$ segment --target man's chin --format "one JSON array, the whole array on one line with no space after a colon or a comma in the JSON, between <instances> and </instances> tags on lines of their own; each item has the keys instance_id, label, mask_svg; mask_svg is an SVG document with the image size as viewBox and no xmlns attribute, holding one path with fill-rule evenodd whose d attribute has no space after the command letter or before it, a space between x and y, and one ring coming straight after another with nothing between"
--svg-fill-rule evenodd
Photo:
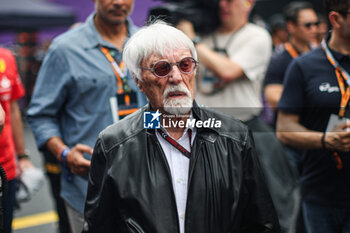
<instances>
[{"instance_id":1,"label":"man's chin","mask_svg":"<svg viewBox=\"0 0 350 233\"><path fill-rule=\"evenodd\" d=\"M117 25L124 24L126 21L126 17L124 16L111 16L109 19L109 23L113 25Z\"/></svg>"},{"instance_id":2,"label":"man's chin","mask_svg":"<svg viewBox=\"0 0 350 233\"><path fill-rule=\"evenodd\" d=\"M176 116L180 116L189 114L192 108L193 107L166 107L165 105L164 110L165 112L169 114L175 115Z\"/></svg>"},{"instance_id":3,"label":"man's chin","mask_svg":"<svg viewBox=\"0 0 350 233\"><path fill-rule=\"evenodd\" d=\"M180 99L173 99L169 100L164 103L164 111L170 114L177 115L183 115L187 114L191 111L192 107L192 100L188 98L182 98Z\"/></svg>"}]
</instances>

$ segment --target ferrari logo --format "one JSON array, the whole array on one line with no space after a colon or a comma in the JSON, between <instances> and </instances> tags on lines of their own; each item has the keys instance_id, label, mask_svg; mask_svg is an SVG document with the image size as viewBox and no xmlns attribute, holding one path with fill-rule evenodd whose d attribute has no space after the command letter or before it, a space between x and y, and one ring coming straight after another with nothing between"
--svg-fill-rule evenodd
<instances>
[{"instance_id":1,"label":"ferrari logo","mask_svg":"<svg viewBox=\"0 0 350 233\"><path fill-rule=\"evenodd\" d=\"M6 70L6 64L4 59L2 58L0 58L0 73L4 73Z\"/></svg>"}]
</instances>

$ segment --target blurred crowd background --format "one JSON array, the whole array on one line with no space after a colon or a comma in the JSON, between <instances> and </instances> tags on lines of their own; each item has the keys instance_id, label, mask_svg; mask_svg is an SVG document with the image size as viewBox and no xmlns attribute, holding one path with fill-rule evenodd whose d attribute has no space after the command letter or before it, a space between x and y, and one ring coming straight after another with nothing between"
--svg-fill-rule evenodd
<instances>
[{"instance_id":1,"label":"blurred crowd background","mask_svg":"<svg viewBox=\"0 0 350 233\"><path fill-rule=\"evenodd\" d=\"M84 22L87 17L94 9L94 2L85 0L0 0L1 7L0 10L0 46L10 49L15 55L18 63L20 75L26 90L26 95L20 102L20 106L23 111L27 107L31 97L38 70L52 39L64 32L78 23ZM176 17L189 17L191 21L203 21L198 23L207 26L196 31L210 31L215 25L216 17L215 12L212 7L216 4L217 0L207 0L203 1L197 0L186 1L178 0L144 0L140 1L135 1L135 7L130 17L137 26L143 26L148 20L150 13L159 14L163 13L173 15L181 12L184 14ZM287 36L284 30L279 30L284 28L283 16L282 15L283 7L290 1L286 0L257 0L255 7L251 14L251 20L261 26L276 34L276 37ZM314 5L316 12L323 14L322 3L316 0L308 0ZM199 11L211 17L201 17L202 15L195 14ZM187 12L182 12L183 8ZM279 39L273 38L275 41Z\"/></svg>"}]
</instances>

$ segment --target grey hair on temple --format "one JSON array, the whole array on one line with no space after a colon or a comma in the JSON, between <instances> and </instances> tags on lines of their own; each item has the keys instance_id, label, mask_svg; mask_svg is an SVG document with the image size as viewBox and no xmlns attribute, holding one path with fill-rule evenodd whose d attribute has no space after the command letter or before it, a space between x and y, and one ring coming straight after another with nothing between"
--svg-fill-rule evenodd
<instances>
[{"instance_id":1,"label":"grey hair on temple","mask_svg":"<svg viewBox=\"0 0 350 233\"><path fill-rule=\"evenodd\" d=\"M181 31L169 25L162 21L158 20L153 22L149 25L143 27L130 38L126 44L123 51L123 60L131 73L135 77L142 81L141 74L141 69L140 67L142 60L154 54L164 56L165 52L170 50L171 51L179 49L190 49L193 58L197 60L197 54L194 46L191 40Z\"/></svg>"}]
</instances>

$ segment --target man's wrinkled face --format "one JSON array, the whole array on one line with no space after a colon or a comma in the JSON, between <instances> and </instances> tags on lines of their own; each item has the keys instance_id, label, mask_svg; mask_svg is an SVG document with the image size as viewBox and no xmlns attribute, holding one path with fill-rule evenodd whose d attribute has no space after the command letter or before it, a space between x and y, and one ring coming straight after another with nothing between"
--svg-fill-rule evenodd
<instances>
[{"instance_id":1,"label":"man's wrinkled face","mask_svg":"<svg viewBox=\"0 0 350 233\"><path fill-rule=\"evenodd\" d=\"M94 0L95 2L95 8L98 16L105 21L111 24L117 24L124 23L127 17L128 17L132 10L134 1L132 0Z\"/></svg>"},{"instance_id":2,"label":"man's wrinkled face","mask_svg":"<svg viewBox=\"0 0 350 233\"><path fill-rule=\"evenodd\" d=\"M141 91L144 92L149 100L151 106L154 110L159 109L168 113L177 115L180 114L185 114L189 112L192 107L192 105L194 94L195 70L188 74L183 73L175 63L179 62L183 59L189 57L193 57L189 49L180 49L182 50L167 51L163 57L154 54L145 59L141 62L140 66L146 68L152 68L158 61L166 61L172 64L170 73L166 76L162 78L157 77L151 70L142 70L141 76L143 81L137 80L136 81Z\"/></svg>"}]
</instances>

